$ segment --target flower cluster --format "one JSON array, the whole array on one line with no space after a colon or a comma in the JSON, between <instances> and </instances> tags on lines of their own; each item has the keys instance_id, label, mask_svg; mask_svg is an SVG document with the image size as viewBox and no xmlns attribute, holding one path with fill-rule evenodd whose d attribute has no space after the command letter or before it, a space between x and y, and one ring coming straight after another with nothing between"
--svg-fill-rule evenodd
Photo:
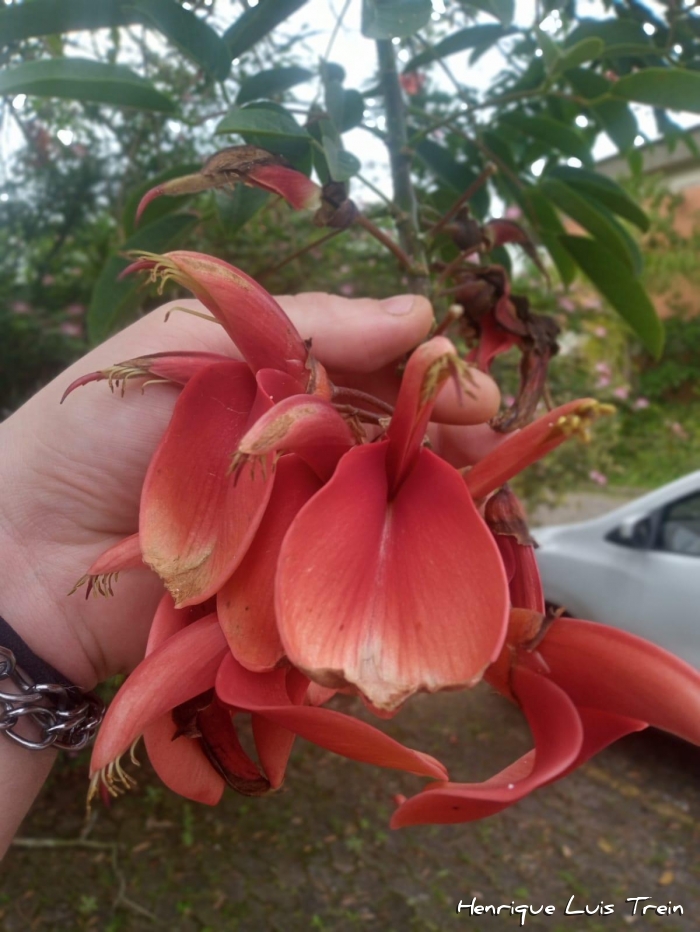
<instances>
[{"instance_id":1,"label":"flower cluster","mask_svg":"<svg viewBox=\"0 0 700 932\"><path fill-rule=\"evenodd\" d=\"M396 405L334 384L273 297L244 273L222 261L193 251L141 256L127 271L147 271L155 282L175 281L196 296L231 337L244 361L209 353L181 351L143 356L79 378L65 393L90 382L165 381L182 387L169 425L152 459L142 489L138 532L101 555L82 580L90 590L109 596L117 573L143 564L159 575L166 589L151 626L146 655L113 700L93 751L91 792L117 795L134 782L119 760L141 736L153 766L165 784L188 799L215 805L227 785L246 795L263 795L281 786L296 736L354 760L433 779L412 798L400 800L391 825L468 821L492 814L567 773L618 737L651 724L700 744L700 675L658 647L601 625L547 614L527 525L507 481L571 436L587 437L589 424L607 409L590 398L571 402L510 433L493 432L476 464L459 470L433 451L426 436L436 398L448 379L469 394L470 370L448 338L438 335L416 348L406 363ZM390 718L417 693L471 688L483 679L522 709L531 727L535 748L484 784L452 783L443 765L427 754L404 746L370 724L326 706L337 692L357 696L380 718ZM501 313L481 324L494 336L484 367L503 344L534 338L517 335L506 288L500 290ZM286 167L268 163L255 151L246 153L245 172L271 190L286 189ZM242 162L228 154L224 164L146 197L216 186ZM255 759L241 746L237 727L243 714L251 717ZM467 281L465 291L486 285Z\"/></svg>"}]
</instances>

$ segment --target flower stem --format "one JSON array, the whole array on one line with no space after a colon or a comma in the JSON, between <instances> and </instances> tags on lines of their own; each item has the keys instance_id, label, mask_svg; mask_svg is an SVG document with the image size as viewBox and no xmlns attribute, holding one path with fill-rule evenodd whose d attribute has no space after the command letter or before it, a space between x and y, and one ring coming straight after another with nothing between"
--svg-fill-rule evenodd
<instances>
[{"instance_id":1,"label":"flower stem","mask_svg":"<svg viewBox=\"0 0 700 932\"><path fill-rule=\"evenodd\" d=\"M388 40L377 40L377 49L386 120L386 134L393 184L394 202L399 212L396 223L402 249L410 258L412 265L409 274L410 286L416 293L427 294L429 290L429 280L423 244L419 235L417 202L410 172L411 159L407 144L407 134L405 116L405 107L399 80L393 44Z\"/></svg>"}]
</instances>

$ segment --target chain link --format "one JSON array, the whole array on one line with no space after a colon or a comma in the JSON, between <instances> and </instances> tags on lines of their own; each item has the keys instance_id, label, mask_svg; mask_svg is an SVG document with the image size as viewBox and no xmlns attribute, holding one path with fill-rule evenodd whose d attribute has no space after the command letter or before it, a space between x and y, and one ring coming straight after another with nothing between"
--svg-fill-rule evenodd
<instances>
[{"instance_id":1,"label":"chain link","mask_svg":"<svg viewBox=\"0 0 700 932\"><path fill-rule=\"evenodd\" d=\"M105 712L104 703L95 695L82 693L77 687L52 684L34 684L17 668L14 653L8 649L0 646L0 730L17 743L29 749L40 750L52 746L58 749L79 750L87 746L93 738ZM20 733L18 729L25 717L29 719L38 730L38 737L33 740ZM3 688L9 681L15 688L15 692L7 692Z\"/></svg>"}]
</instances>

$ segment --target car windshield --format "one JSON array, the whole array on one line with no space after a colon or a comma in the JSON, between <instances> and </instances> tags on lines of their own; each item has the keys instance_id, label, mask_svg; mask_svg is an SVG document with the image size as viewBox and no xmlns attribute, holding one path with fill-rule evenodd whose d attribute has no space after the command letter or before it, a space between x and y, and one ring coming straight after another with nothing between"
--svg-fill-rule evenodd
<instances>
[{"instance_id":1,"label":"car windshield","mask_svg":"<svg viewBox=\"0 0 700 932\"><path fill-rule=\"evenodd\" d=\"M664 515L661 527L660 540L661 549L672 552L695 556L700 556L700 494L695 494L669 506Z\"/></svg>"}]
</instances>

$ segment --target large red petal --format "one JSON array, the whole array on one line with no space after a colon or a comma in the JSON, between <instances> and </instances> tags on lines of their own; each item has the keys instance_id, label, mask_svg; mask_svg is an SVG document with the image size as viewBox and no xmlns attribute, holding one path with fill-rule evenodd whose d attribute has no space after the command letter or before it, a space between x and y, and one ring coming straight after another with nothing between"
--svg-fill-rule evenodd
<instances>
[{"instance_id":1,"label":"large red petal","mask_svg":"<svg viewBox=\"0 0 700 932\"><path fill-rule=\"evenodd\" d=\"M222 664L217 676L216 691L220 699L231 706L249 710L285 729L335 753L362 762L442 779L447 776L443 766L428 755L405 747L368 724L338 712L318 707L293 704L286 689L286 679L280 676L281 671L265 674L256 674L244 669L230 654Z\"/></svg>"},{"instance_id":2,"label":"large red petal","mask_svg":"<svg viewBox=\"0 0 700 932\"><path fill-rule=\"evenodd\" d=\"M456 471L425 449L394 498L390 501L385 463L386 442L354 448L342 459L331 481L302 509L286 536L280 557L276 593L278 627L289 659L317 682L333 688L354 684L376 708L391 711L420 689L428 692L474 684L499 651L506 631L508 601L507 582L498 550Z\"/></svg>"},{"instance_id":3,"label":"large red petal","mask_svg":"<svg viewBox=\"0 0 700 932\"><path fill-rule=\"evenodd\" d=\"M583 731L577 710L564 691L546 678L523 668L515 668L513 675L514 690L531 727L536 748L484 783L470 784L450 783L432 784L423 791L400 805L391 819L391 828L419 824L444 824L471 821L489 816L515 803L539 787L557 778L578 756L582 743Z\"/></svg>"},{"instance_id":4,"label":"large red petal","mask_svg":"<svg viewBox=\"0 0 700 932\"><path fill-rule=\"evenodd\" d=\"M521 430L510 434L502 443L464 474L466 483L475 499L480 499L499 488L529 465L543 457L571 436L587 437L589 424L601 415L610 413L613 409L590 398L573 401L552 410Z\"/></svg>"},{"instance_id":5,"label":"large red petal","mask_svg":"<svg viewBox=\"0 0 700 932\"><path fill-rule=\"evenodd\" d=\"M91 774L101 771L125 752L150 724L177 706L190 700L212 687L219 666L228 649L216 615L211 615L193 623L171 637L148 655L127 679L110 705L94 746L91 762Z\"/></svg>"},{"instance_id":6,"label":"large red petal","mask_svg":"<svg viewBox=\"0 0 700 932\"><path fill-rule=\"evenodd\" d=\"M217 595L217 611L221 625L233 653L237 660L250 670L263 671L273 669L285 654L278 632L274 604L274 581L280 549L287 530L301 508L321 488L321 482L316 475L301 459L292 454L281 458L277 465L273 492L257 533L242 562Z\"/></svg>"},{"instance_id":7,"label":"large red petal","mask_svg":"<svg viewBox=\"0 0 700 932\"><path fill-rule=\"evenodd\" d=\"M538 649L550 669L552 678L567 692L578 706L599 709L649 724L700 745L700 672L665 650L629 633L603 625L575 619L561 618L552 624Z\"/></svg>"},{"instance_id":8,"label":"large red petal","mask_svg":"<svg viewBox=\"0 0 700 932\"><path fill-rule=\"evenodd\" d=\"M246 430L257 391L256 382L245 364L232 361L208 367L185 386L176 404L172 419L151 462L144 484L141 504L140 531L144 561L159 574L180 607L205 600L223 585L243 557L261 519L271 491L272 477L253 476L249 466L243 466L236 478L229 474L232 455Z\"/></svg>"},{"instance_id":9,"label":"large red petal","mask_svg":"<svg viewBox=\"0 0 700 932\"><path fill-rule=\"evenodd\" d=\"M223 325L252 369L271 368L288 372L299 379L300 390L305 390L309 375L306 365L308 350L296 329L281 307L269 293L245 273L222 260L199 253L187 251L174 251L161 256L148 256L130 267L130 271L150 269L154 278L173 279L193 293Z\"/></svg>"}]
</instances>

